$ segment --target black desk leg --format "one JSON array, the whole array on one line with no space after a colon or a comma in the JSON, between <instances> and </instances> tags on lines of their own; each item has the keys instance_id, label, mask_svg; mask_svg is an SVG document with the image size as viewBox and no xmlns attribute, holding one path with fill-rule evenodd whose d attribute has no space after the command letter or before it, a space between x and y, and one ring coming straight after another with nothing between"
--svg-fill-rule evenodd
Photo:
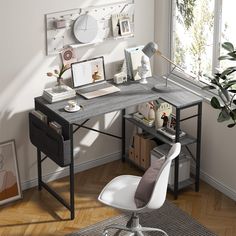
<instances>
[{"instance_id":1,"label":"black desk leg","mask_svg":"<svg viewBox=\"0 0 236 236\"><path fill-rule=\"evenodd\" d=\"M199 191L200 179L200 164L201 148L201 131L202 109L202 102L198 104L198 110L197 127L197 140L196 157L196 174L195 187L195 191L197 192Z\"/></svg>"},{"instance_id":2,"label":"black desk leg","mask_svg":"<svg viewBox=\"0 0 236 236\"><path fill-rule=\"evenodd\" d=\"M42 189L42 184L41 186L42 178L42 172L41 157L41 152L37 147L37 160L38 166L37 164L38 168L38 190L41 191Z\"/></svg>"},{"instance_id":3,"label":"black desk leg","mask_svg":"<svg viewBox=\"0 0 236 236\"><path fill-rule=\"evenodd\" d=\"M126 140L125 133L125 116L124 118L125 114L125 109L123 109L122 112L122 161L125 162L125 138Z\"/></svg>"},{"instance_id":4,"label":"black desk leg","mask_svg":"<svg viewBox=\"0 0 236 236\"><path fill-rule=\"evenodd\" d=\"M179 156L175 158L175 164L174 181L174 198L177 199L178 195L178 185L179 177L178 179L179 173ZM176 143L179 142L180 125L180 109L176 109L176 137L175 141Z\"/></svg>"},{"instance_id":5,"label":"black desk leg","mask_svg":"<svg viewBox=\"0 0 236 236\"><path fill-rule=\"evenodd\" d=\"M71 216L71 220L73 220L75 216L75 212L74 199L74 156L73 139L73 126L71 123L70 128L70 133L71 149L71 154L70 152L71 158L71 163L69 167L70 173L70 208Z\"/></svg>"}]
</instances>

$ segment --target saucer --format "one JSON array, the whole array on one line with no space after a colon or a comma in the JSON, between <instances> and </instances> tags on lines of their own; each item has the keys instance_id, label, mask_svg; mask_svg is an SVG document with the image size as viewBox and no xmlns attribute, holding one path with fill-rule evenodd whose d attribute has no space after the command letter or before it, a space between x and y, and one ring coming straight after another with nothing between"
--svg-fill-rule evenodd
<instances>
[{"instance_id":1,"label":"saucer","mask_svg":"<svg viewBox=\"0 0 236 236\"><path fill-rule=\"evenodd\" d=\"M65 111L70 112L75 112L80 110L81 109L80 106L76 105L73 109L69 108L69 105L66 105L64 108Z\"/></svg>"}]
</instances>

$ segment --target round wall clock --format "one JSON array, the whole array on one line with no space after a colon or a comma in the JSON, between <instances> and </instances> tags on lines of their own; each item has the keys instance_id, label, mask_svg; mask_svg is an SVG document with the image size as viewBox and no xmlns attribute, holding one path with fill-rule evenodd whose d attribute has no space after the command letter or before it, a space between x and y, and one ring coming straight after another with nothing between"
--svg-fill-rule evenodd
<instances>
[{"instance_id":1,"label":"round wall clock","mask_svg":"<svg viewBox=\"0 0 236 236\"><path fill-rule=\"evenodd\" d=\"M96 19L92 16L87 14L82 14L84 15L80 15L76 20L73 27L73 32L76 39L81 43L89 43L93 41L96 37L98 32L98 24Z\"/></svg>"}]
</instances>

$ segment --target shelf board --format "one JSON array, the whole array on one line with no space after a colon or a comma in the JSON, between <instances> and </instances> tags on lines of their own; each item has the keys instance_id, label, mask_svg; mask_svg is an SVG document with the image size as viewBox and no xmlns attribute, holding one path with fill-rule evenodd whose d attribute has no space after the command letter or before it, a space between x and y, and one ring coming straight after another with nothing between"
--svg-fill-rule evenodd
<instances>
[{"instance_id":1,"label":"shelf board","mask_svg":"<svg viewBox=\"0 0 236 236\"><path fill-rule=\"evenodd\" d=\"M193 178L189 178L191 179L188 179L184 181L178 183L178 190L180 190L190 186L191 184L192 186L195 182ZM168 188L172 191L174 191L174 185L168 185Z\"/></svg>"},{"instance_id":2,"label":"shelf board","mask_svg":"<svg viewBox=\"0 0 236 236\"><path fill-rule=\"evenodd\" d=\"M131 116L133 115L124 115L125 119L137 126L149 133L163 142L171 145L176 142L174 141L173 141L167 137L156 130L155 127L151 127L147 126L144 124L136 120ZM187 134L186 135L180 138L179 140L182 146L187 145L197 142L197 139Z\"/></svg>"}]
</instances>

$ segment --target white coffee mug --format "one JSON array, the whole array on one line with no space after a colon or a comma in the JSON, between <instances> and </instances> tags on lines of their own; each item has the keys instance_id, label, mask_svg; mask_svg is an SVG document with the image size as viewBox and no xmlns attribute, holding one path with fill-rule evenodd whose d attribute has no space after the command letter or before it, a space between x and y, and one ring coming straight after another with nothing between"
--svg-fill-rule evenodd
<instances>
[{"instance_id":1,"label":"white coffee mug","mask_svg":"<svg viewBox=\"0 0 236 236\"><path fill-rule=\"evenodd\" d=\"M76 108L77 104L78 103L74 100L69 100L68 103L69 109L72 110Z\"/></svg>"}]
</instances>

